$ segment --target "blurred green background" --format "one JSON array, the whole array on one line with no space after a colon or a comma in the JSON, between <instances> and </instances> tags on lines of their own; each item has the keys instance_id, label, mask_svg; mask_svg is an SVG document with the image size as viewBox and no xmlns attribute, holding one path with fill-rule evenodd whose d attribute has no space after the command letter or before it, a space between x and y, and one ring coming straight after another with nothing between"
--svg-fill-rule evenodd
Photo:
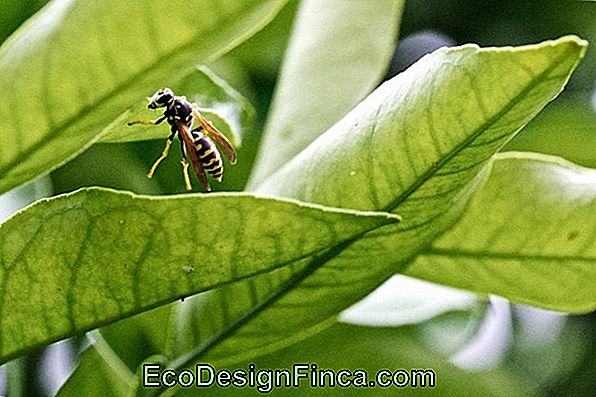
<instances>
[{"instance_id":1,"label":"blurred green background","mask_svg":"<svg viewBox=\"0 0 596 397\"><path fill-rule=\"evenodd\" d=\"M417 325L370 329L355 325L339 324L301 344L256 360L258 367L286 366L295 361L318 361L324 366L364 367L372 371L387 367L433 367L439 371L438 379L445 384L442 395L500 395L583 396L596 395L596 315L566 317L522 307L483 302L480 309L449 312ZM528 1L408 0L406 4L398 43L392 64L387 67L387 78L403 70L423 55L441 46L474 42L483 46L528 44L569 34L575 34L591 42L586 56L560 98L546 107L505 149L532 151L557 155L584 166L596 168L596 2L565 0ZM213 185L215 190L242 190L250 172L289 36L299 2L292 0L270 25L210 67L250 101L257 111L252 128L244 132L238 165L227 168L224 183ZM99 144L50 174L54 194L68 192L83 186L103 186L150 194L175 194L185 192L179 162L171 157L163 162L153 180L145 179L145 173L162 149L168 130L163 126L165 139L123 144ZM479 372L469 372L457 367L457 352L441 347L441 342L465 331L473 335L491 322L501 326L499 337L506 336L500 356ZM4 40L24 21L46 2L39 0L0 0L0 41ZM30 395L43 395L55 385L30 386ZM37 357L27 363L32 372L38 370ZM346 391L343 395L373 395L364 391ZM478 362L487 357L477 352ZM156 87L148 87L148 96Z\"/></svg>"}]
</instances>

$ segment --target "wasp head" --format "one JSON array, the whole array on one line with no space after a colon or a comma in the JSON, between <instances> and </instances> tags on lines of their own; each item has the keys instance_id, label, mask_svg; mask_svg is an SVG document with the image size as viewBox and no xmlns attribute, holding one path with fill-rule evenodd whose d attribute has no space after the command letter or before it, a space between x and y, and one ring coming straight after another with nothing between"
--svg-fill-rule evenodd
<instances>
[{"instance_id":1,"label":"wasp head","mask_svg":"<svg viewBox=\"0 0 596 397\"><path fill-rule=\"evenodd\" d=\"M165 107L169 105L174 99L174 94L171 89L165 87L156 92L153 96L147 98L149 102L147 108L154 109L161 107Z\"/></svg>"}]
</instances>

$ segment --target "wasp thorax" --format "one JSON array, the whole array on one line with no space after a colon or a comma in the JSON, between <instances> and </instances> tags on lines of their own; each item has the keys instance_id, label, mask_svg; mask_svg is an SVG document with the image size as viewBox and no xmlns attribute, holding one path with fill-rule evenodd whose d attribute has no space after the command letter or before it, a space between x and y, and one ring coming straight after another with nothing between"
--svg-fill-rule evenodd
<instances>
[{"instance_id":1,"label":"wasp thorax","mask_svg":"<svg viewBox=\"0 0 596 397\"><path fill-rule=\"evenodd\" d=\"M152 97L148 97L148 108L155 109L161 107L165 107L169 105L174 99L174 93L170 89L166 87L156 92Z\"/></svg>"}]
</instances>

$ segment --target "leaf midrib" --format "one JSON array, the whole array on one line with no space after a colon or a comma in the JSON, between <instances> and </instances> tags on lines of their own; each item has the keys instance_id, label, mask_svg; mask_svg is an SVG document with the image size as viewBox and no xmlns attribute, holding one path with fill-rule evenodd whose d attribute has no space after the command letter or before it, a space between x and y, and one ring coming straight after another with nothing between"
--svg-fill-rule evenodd
<instances>
[{"instance_id":1,"label":"leaf midrib","mask_svg":"<svg viewBox=\"0 0 596 397\"><path fill-rule=\"evenodd\" d=\"M527 93L534 89L542 79L542 77L547 75L558 66L559 61L565 57L560 55L552 65L552 66L546 69L531 81L533 82L528 85L511 101L500 111L494 116L489 119L478 129L461 143L459 144L445 156L435 163L419 178L406 190L388 205L383 211L390 212L407 200L410 196L444 166L455 157L481 135L519 103L517 99L525 97Z\"/></svg>"},{"instance_id":2,"label":"leaf midrib","mask_svg":"<svg viewBox=\"0 0 596 397\"><path fill-rule=\"evenodd\" d=\"M587 257L563 255L550 255L524 254L505 252L477 251L453 249L439 248L430 248L421 253L421 255L428 256L438 256L450 258L457 257L457 258L474 259L485 259L518 260L525 261L529 260L544 261L569 262L574 261L578 262L595 263L596 265L596 257Z\"/></svg>"},{"instance_id":3,"label":"leaf midrib","mask_svg":"<svg viewBox=\"0 0 596 397\"><path fill-rule=\"evenodd\" d=\"M53 129L54 133L48 135L32 144L25 150L17 154L17 156L0 168L0 175L6 175L16 164L20 163L22 158L28 157L42 148L49 145L58 139L62 138L61 133L83 119L87 117L92 110L111 100L122 91L140 81L142 76L146 74L150 71L159 68L159 64L173 55L185 51L189 48L193 47L198 39L206 33L208 34L209 30L202 33L194 35L187 43L181 45L159 57L153 62L126 80L119 84L112 90L107 93L94 102L83 107L77 114L62 122L58 126ZM228 21L234 19L233 17L244 12L249 6L238 9L236 13L230 14L221 21ZM88 144L92 144L100 138L101 133L93 138ZM222 54L216 53L204 59L216 58ZM220 51L229 50L228 45Z\"/></svg>"}]
</instances>

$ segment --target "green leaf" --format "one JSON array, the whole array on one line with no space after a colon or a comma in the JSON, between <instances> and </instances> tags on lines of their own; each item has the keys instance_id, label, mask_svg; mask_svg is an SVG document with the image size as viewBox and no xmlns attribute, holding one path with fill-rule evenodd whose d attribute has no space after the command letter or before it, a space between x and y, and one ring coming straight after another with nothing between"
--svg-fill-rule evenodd
<instances>
[{"instance_id":1,"label":"green leaf","mask_svg":"<svg viewBox=\"0 0 596 397\"><path fill-rule=\"evenodd\" d=\"M241 132L250 126L254 115L254 110L249 102L223 80L206 67L201 66L183 79L170 87L176 94L186 96L189 100L198 104L202 114L208 119L237 146L240 142ZM145 126L130 127L122 123L110 125L100 142L117 143L153 139L165 139L169 134L169 128L162 126L158 128L149 128ZM146 109L147 102L145 98L139 98L138 102L126 116L131 120L156 119L156 112Z\"/></svg>"},{"instance_id":2,"label":"green leaf","mask_svg":"<svg viewBox=\"0 0 596 397\"><path fill-rule=\"evenodd\" d=\"M512 140L504 149L511 151L530 151L559 156L582 166L596 168L596 120L596 113L589 103L567 100L559 100L551 104L533 120L516 139Z\"/></svg>"},{"instance_id":3,"label":"green leaf","mask_svg":"<svg viewBox=\"0 0 596 397\"><path fill-rule=\"evenodd\" d=\"M221 312L222 323L210 323L193 349L173 363L182 367L200 360L226 364L276 350L315 333L333 322L337 314L369 293L393 274L405 268L410 261L457 220L478 183L491 156L542 108L560 92L585 51L585 43L575 37L565 37L558 40L530 46L482 49L472 45L440 50L422 59L405 72L381 86L344 118L265 182L258 191L347 208L386 210L399 213L404 220L400 225L383 227L357 240L351 241L307 260L297 262L293 269L285 268L227 287L218 299L208 300L205 312Z\"/></svg>"},{"instance_id":4,"label":"green leaf","mask_svg":"<svg viewBox=\"0 0 596 397\"><path fill-rule=\"evenodd\" d=\"M0 107L0 192L8 190L59 166L90 146L110 123L123 123L122 113L160 86L172 84L192 71L197 63L205 63L218 57L261 28L284 4L286 0L198 0L192 3L186 1L148 2L143 0L117 1L80 0L76 1L54 1L30 20L0 48L0 87L6 106Z\"/></svg>"},{"instance_id":5,"label":"green leaf","mask_svg":"<svg viewBox=\"0 0 596 397\"><path fill-rule=\"evenodd\" d=\"M596 309L596 198L596 170L582 168L555 158L533 154L508 153L498 157L487 183L475 197L466 213L458 223L414 261L405 274L478 292L501 295L513 301L568 312L588 312Z\"/></svg>"},{"instance_id":6,"label":"green leaf","mask_svg":"<svg viewBox=\"0 0 596 397\"><path fill-rule=\"evenodd\" d=\"M32 0L28 1L0 0L0 10L3 10L0 14L0 43L3 41L28 18L37 11L45 4L47 3L47 0Z\"/></svg>"},{"instance_id":7,"label":"green leaf","mask_svg":"<svg viewBox=\"0 0 596 397\"><path fill-rule=\"evenodd\" d=\"M6 376L5 379L5 388L4 392L12 396L21 397L25 397L27 392L26 372L27 372L27 357L22 357L8 362L4 367Z\"/></svg>"},{"instance_id":8,"label":"green leaf","mask_svg":"<svg viewBox=\"0 0 596 397\"><path fill-rule=\"evenodd\" d=\"M332 369L337 372L341 369L355 370L360 369L366 370L373 380L378 370L385 369L391 370L432 369L436 374L434 388L394 388L396 387L367 389L373 396L395 396L398 389L401 395L419 395L424 391L429 391L434 396L461 396L463 390L467 391L463 395L502 396L531 396L531 382L516 371L503 368L471 373L446 362L440 353L420 342L420 329L412 327L388 328L372 328L343 324L336 324L328 329L298 344L269 355L226 368L231 371L238 369L248 371L250 363L255 366L256 371L267 369L287 369L291 371L292 365L298 363L316 363L319 370ZM270 395L331 396L337 395L346 396L371 395L358 388L321 387L315 388L310 387L309 380L303 379L299 388L278 388ZM82 382L87 377L93 380L98 376L94 371L108 369L109 376L117 379L120 375L115 365L109 365L110 357L96 355L91 362L86 352L81 359L81 363L75 370L71 379ZM219 396L242 395L242 396L263 395L252 388L220 388L214 385L204 391ZM83 389L86 393L78 392L72 383L77 384L70 379L59 394L59 397L78 396L83 395L91 397L106 395L105 391L99 386L95 390ZM167 395L186 396L197 396L197 388L193 386L188 388L178 388L170 390ZM215 366L215 370L220 370L225 368ZM94 362L96 358L105 362ZM148 358L147 362L157 362ZM126 394L110 394L116 396Z\"/></svg>"},{"instance_id":9,"label":"green leaf","mask_svg":"<svg viewBox=\"0 0 596 397\"><path fill-rule=\"evenodd\" d=\"M19 210L39 199L51 196L53 192L52 185L52 181L47 177L42 177L38 179L4 194L0 195L0 224L3 222Z\"/></svg>"},{"instance_id":10,"label":"green leaf","mask_svg":"<svg viewBox=\"0 0 596 397\"><path fill-rule=\"evenodd\" d=\"M58 397L77 396L131 396L135 386L135 377L112 351L98 333L94 333L92 340L93 343L82 353L76 370L70 375L66 383L62 386L57 395Z\"/></svg>"},{"instance_id":11,"label":"green leaf","mask_svg":"<svg viewBox=\"0 0 596 397\"><path fill-rule=\"evenodd\" d=\"M284 61L262 143L250 184L253 189L274 171L303 149L365 97L378 83L383 76L394 49L404 0L386 0L370 2L334 0L307 0L301 2L290 42Z\"/></svg>"},{"instance_id":12,"label":"green leaf","mask_svg":"<svg viewBox=\"0 0 596 397\"><path fill-rule=\"evenodd\" d=\"M393 215L337 210L245 194L215 194L154 198L100 189L84 189L74 193L38 202L0 225L0 362L37 346L78 333L189 295L282 266L359 236L372 229L399 220Z\"/></svg>"},{"instance_id":13,"label":"green leaf","mask_svg":"<svg viewBox=\"0 0 596 397\"><path fill-rule=\"evenodd\" d=\"M480 302L475 294L466 291L462 291L404 276L396 275L388 280L364 299L342 312L339 321L346 323L376 327L395 327L420 323L449 312L470 311L486 306L486 302Z\"/></svg>"},{"instance_id":14,"label":"green leaf","mask_svg":"<svg viewBox=\"0 0 596 397\"><path fill-rule=\"evenodd\" d=\"M134 371L138 364L148 357L162 354L170 342L173 329L170 325L172 317L181 301L176 301L133 316L102 327L98 331L103 339L110 348L124 363L130 370ZM91 332L95 335L95 331Z\"/></svg>"},{"instance_id":15,"label":"green leaf","mask_svg":"<svg viewBox=\"0 0 596 397\"><path fill-rule=\"evenodd\" d=\"M256 88L258 92L252 94L259 96L269 89L263 87L259 78L259 87L252 86L251 82L246 80L250 76L259 76L266 80L265 85L273 84L278 77L283 59L283 55L286 50L301 0L290 0L286 5L266 27L221 58L216 61L214 66L216 70L220 70L229 78L233 78L247 95ZM270 103L262 104L268 108ZM269 94L265 94L270 101Z\"/></svg>"},{"instance_id":16,"label":"green leaf","mask_svg":"<svg viewBox=\"0 0 596 397\"><path fill-rule=\"evenodd\" d=\"M145 176L154 158L147 158L145 162L134 152L137 148L130 145L96 144L79 156L50 174L52 184L56 193L67 193L85 187L97 186L120 190L126 190L134 193L156 195L163 193L157 182L157 178L150 179ZM175 178L171 177L173 183L178 183L182 191L184 184L180 164L176 161ZM160 153L164 144L160 142L155 149L156 156ZM158 178L163 175L159 174Z\"/></svg>"},{"instance_id":17,"label":"green leaf","mask_svg":"<svg viewBox=\"0 0 596 397\"><path fill-rule=\"evenodd\" d=\"M394 387L382 388L378 386L372 388L310 387L309 379L301 380L299 388L285 387L276 388L270 395L279 396L404 396L419 396L423 395L452 397L457 396L532 396L530 382L514 370L498 369L471 373L455 366L439 353L420 342L420 330L412 327L388 328L372 328L341 324L336 324L320 334L281 351L230 367L231 372L238 368L247 370L249 364L254 363L256 370L269 369L291 369L294 363L316 363L318 370L333 369L336 373L341 369L355 370L362 369L368 372L369 380L373 380L378 370L385 369L391 370L432 369L436 374L434 387ZM252 388L219 388L215 386L208 389L218 396L255 396L259 394ZM177 395L184 396L196 396L196 388L191 387L180 391Z\"/></svg>"},{"instance_id":18,"label":"green leaf","mask_svg":"<svg viewBox=\"0 0 596 397\"><path fill-rule=\"evenodd\" d=\"M455 188L452 182L460 180L468 181L493 154L560 92L585 52L586 43L573 36L529 46L482 49L474 45L441 49L423 58L412 67L380 87L338 123L258 187L257 191L340 207L366 209L393 209L419 190L427 195L448 194L444 189ZM361 194L345 195L359 185Z\"/></svg>"}]
</instances>

